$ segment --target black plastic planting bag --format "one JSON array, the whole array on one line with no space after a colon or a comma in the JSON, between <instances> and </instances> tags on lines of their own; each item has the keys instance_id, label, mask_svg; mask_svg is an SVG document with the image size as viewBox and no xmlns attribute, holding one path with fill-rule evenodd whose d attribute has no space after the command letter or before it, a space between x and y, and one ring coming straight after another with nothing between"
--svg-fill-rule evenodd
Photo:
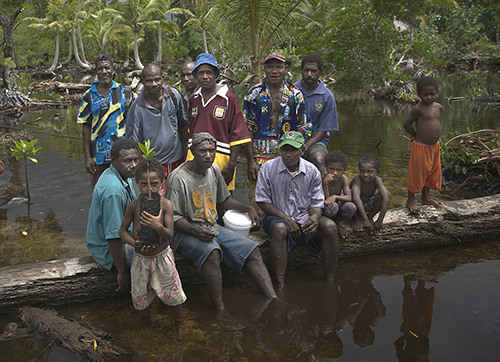
<instances>
[{"instance_id":1,"label":"black plastic planting bag","mask_svg":"<svg viewBox=\"0 0 500 362\"><path fill-rule=\"evenodd\" d=\"M160 239L158 233L153 229L149 227L141 225L138 231L138 243L136 246L136 250L140 250L144 246L160 246ZM160 212L160 206L161 196L157 193L152 193L150 199L148 195L139 194L140 210L140 215L144 211L154 216L158 216Z\"/></svg>"}]
</instances>

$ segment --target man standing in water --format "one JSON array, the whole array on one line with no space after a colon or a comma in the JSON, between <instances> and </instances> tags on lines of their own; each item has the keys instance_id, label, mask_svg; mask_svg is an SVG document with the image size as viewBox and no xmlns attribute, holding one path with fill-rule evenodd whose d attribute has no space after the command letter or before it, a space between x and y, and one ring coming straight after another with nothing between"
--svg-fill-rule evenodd
<instances>
[{"instance_id":1,"label":"man standing in water","mask_svg":"<svg viewBox=\"0 0 500 362\"><path fill-rule=\"evenodd\" d=\"M184 145L187 140L187 121L179 92L171 87L163 85L163 77L160 66L150 63L143 68L141 78L144 89L137 99L133 102L128 113L126 123L126 137L142 143L150 139L150 145L156 152L154 157L162 164L165 171L165 180L169 174L184 161ZM166 196L166 181L164 181L160 189L159 194L164 197Z\"/></svg>"},{"instance_id":2,"label":"man standing in water","mask_svg":"<svg viewBox=\"0 0 500 362\"><path fill-rule=\"evenodd\" d=\"M199 86L196 78L193 76L192 71L195 66L195 61L190 60L183 63L180 68L181 72L180 77L181 75L181 82L184 88L182 89L180 93L182 97L183 101L184 111L188 113L189 107L189 98L193 93L193 92L199 88Z\"/></svg>"},{"instance_id":3,"label":"man standing in water","mask_svg":"<svg viewBox=\"0 0 500 362\"><path fill-rule=\"evenodd\" d=\"M250 203L258 210L257 206L254 201L255 187L260 166L270 159L277 158L279 151L279 139L285 132L303 130L305 126L304 102L302 93L290 82L285 79L288 68L285 56L278 52L272 52L265 58L264 65L265 78L262 83L252 88L245 94L243 112L253 143L246 146L246 150L248 161L248 168L247 173L249 181L248 192Z\"/></svg>"},{"instance_id":4,"label":"man standing in water","mask_svg":"<svg viewBox=\"0 0 500 362\"><path fill-rule=\"evenodd\" d=\"M313 163L320 171L323 178L326 174L326 169L324 163L325 156L328 152L326 147L330 136L330 132L339 131L338 124L336 102L332 92L327 88L319 78L323 69L323 60L319 55L311 54L304 57L301 62L302 78L294 84L303 94L305 101L305 106L307 118L307 126L304 133L305 141L305 159Z\"/></svg>"},{"instance_id":5,"label":"man standing in water","mask_svg":"<svg viewBox=\"0 0 500 362\"><path fill-rule=\"evenodd\" d=\"M240 274L247 270L261 292L265 295L281 305L286 303L276 296L268 270L262 259L257 243L217 224L217 205L226 210L231 209L243 212L247 212L255 227L260 225L259 217L251 206L237 201L231 196L227 186L218 166L214 164L217 140L208 133L203 132L193 135L191 149L194 159L186 162L171 173L168 179L167 198L172 202L174 210L174 236L170 244L173 250L181 254L193 262L200 271L206 284L213 305L218 312L217 317L222 327L228 329L239 329L243 326L227 311L222 296L222 277L220 265L221 261Z\"/></svg>"},{"instance_id":6,"label":"man standing in water","mask_svg":"<svg viewBox=\"0 0 500 362\"><path fill-rule=\"evenodd\" d=\"M82 137L86 171L91 175L91 187L94 188L100 176L111 164L111 158L110 151L113 144L117 139L123 137L125 133L125 122L127 111L134 98L135 98L130 88L114 82L115 71L112 57L107 54L101 54L95 60L95 67L98 81L93 83L90 88L84 95L79 108L76 122L82 124Z\"/></svg>"},{"instance_id":7,"label":"man standing in water","mask_svg":"<svg viewBox=\"0 0 500 362\"><path fill-rule=\"evenodd\" d=\"M130 287L130 276L129 269L134 250L128 243L124 249L124 244L119 235L119 230L128 204L136 198L131 178L135 176L135 169L141 154L139 147L135 141L121 137L114 143L110 150L111 164L109 168L103 172L93 190L90 202L86 237L88 249L97 263L110 271L114 267L118 273L117 277L118 285L117 291L128 291Z\"/></svg>"}]
</instances>

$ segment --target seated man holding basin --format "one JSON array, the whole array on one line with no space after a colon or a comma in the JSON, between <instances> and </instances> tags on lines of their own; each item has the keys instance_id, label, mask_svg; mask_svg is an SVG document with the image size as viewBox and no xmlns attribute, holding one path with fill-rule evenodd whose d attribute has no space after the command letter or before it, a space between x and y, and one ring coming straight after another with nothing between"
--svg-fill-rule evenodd
<instances>
[{"instance_id":1,"label":"seated man holding basin","mask_svg":"<svg viewBox=\"0 0 500 362\"><path fill-rule=\"evenodd\" d=\"M172 202L174 210L174 236L171 242L171 248L193 262L201 272L213 304L218 313L217 317L222 328L235 330L243 327L227 310L222 298L222 276L220 266L221 261L242 275L246 270L264 295L279 303L285 303L277 297L268 271L262 259L257 243L229 229L218 225L216 206L226 210L234 210L248 214L254 226L260 225L259 217L253 207L235 200L230 194L219 167L214 163L216 148L216 139L206 132L193 135L191 149L194 159L184 163L170 174L167 181L167 198Z\"/></svg>"}]
</instances>

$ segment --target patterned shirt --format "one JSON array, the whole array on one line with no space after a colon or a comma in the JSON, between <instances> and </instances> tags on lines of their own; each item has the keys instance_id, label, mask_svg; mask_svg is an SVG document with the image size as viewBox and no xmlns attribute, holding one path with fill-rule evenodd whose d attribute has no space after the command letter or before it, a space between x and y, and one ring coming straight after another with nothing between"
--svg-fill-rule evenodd
<instances>
[{"instance_id":1,"label":"patterned shirt","mask_svg":"<svg viewBox=\"0 0 500 362\"><path fill-rule=\"evenodd\" d=\"M255 195L255 201L272 204L299 224L304 223L309 217L309 209L314 207L323 208L324 204L324 194L322 186L321 174L315 165L304 159L300 158L299 167L296 173L292 175L282 160L281 156L264 163L261 167L258 177ZM262 211L261 218L263 220L266 214Z\"/></svg>"},{"instance_id":2,"label":"patterned shirt","mask_svg":"<svg viewBox=\"0 0 500 362\"><path fill-rule=\"evenodd\" d=\"M285 132L292 131L303 131L306 124L306 119L304 109L305 106L302 93L291 83L285 80L282 95L278 119L278 130L274 130L272 115L273 106L268 86L265 78L262 83L250 89L245 95L244 100L243 113L249 129L254 134L253 149L254 155L258 164L262 164L269 159L277 157L279 153L279 139Z\"/></svg>"},{"instance_id":3,"label":"patterned shirt","mask_svg":"<svg viewBox=\"0 0 500 362\"><path fill-rule=\"evenodd\" d=\"M98 82L94 82L89 90L84 95L79 108L77 118L77 123L91 125L91 151L94 162L98 165L107 164L111 163L110 149L115 140L124 136L125 132L125 121L127 112L130 105L135 98L130 89L122 85L117 85L114 80L107 99L102 96L97 89Z\"/></svg>"}]
</instances>

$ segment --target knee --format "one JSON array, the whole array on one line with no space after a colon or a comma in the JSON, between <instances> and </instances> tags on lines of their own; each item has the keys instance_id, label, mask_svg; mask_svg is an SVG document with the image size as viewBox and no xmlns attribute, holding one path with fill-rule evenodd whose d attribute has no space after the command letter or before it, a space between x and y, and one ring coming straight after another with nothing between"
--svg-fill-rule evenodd
<instances>
[{"instance_id":1,"label":"knee","mask_svg":"<svg viewBox=\"0 0 500 362\"><path fill-rule=\"evenodd\" d=\"M219 249L213 249L210 253L206 259L204 264L207 265L213 265L217 264L218 265L220 264L221 252Z\"/></svg>"},{"instance_id":2,"label":"knee","mask_svg":"<svg viewBox=\"0 0 500 362\"><path fill-rule=\"evenodd\" d=\"M286 240L286 238L288 234L288 229L286 225L282 222L277 222L279 223L274 224L272 231L272 238L273 240L282 241Z\"/></svg>"},{"instance_id":3,"label":"knee","mask_svg":"<svg viewBox=\"0 0 500 362\"><path fill-rule=\"evenodd\" d=\"M337 227L336 223L332 220L327 218L321 218L319 224L319 230L321 234L322 238L335 239L337 235Z\"/></svg>"},{"instance_id":4,"label":"knee","mask_svg":"<svg viewBox=\"0 0 500 362\"><path fill-rule=\"evenodd\" d=\"M314 152L310 154L309 159L310 161L318 167L323 166L324 160L324 154L321 152Z\"/></svg>"}]
</instances>

